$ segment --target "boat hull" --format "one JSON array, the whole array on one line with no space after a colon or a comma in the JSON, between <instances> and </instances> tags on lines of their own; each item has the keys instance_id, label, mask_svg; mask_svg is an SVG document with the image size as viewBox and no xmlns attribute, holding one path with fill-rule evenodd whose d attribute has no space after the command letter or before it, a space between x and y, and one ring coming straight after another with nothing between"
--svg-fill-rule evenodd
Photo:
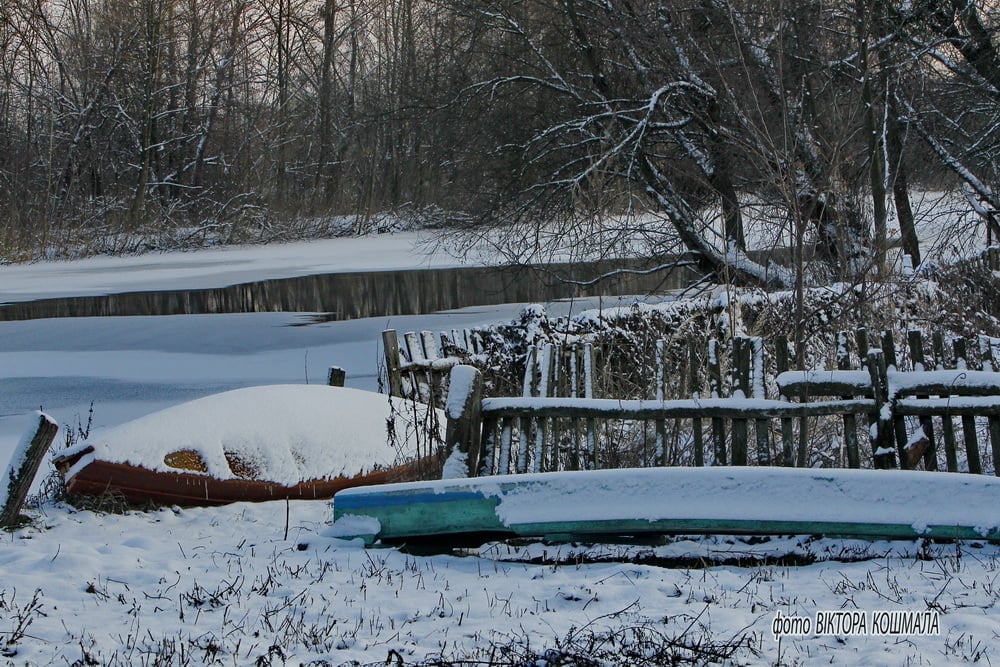
<instances>
[{"instance_id":1,"label":"boat hull","mask_svg":"<svg viewBox=\"0 0 1000 667\"><path fill-rule=\"evenodd\" d=\"M232 478L220 479L201 473L177 471L156 471L138 466L95 459L69 475L70 468L84 457L85 452L73 460L57 461L57 467L63 475L69 496L95 496L112 495L134 504L152 503L166 505L191 506L209 506L240 502L259 502L277 500L328 499L341 490L358 486L417 480L427 475L432 462L427 459L389 468L372 471L350 477L342 476L304 481L290 486L262 480Z\"/></svg>"}]
</instances>

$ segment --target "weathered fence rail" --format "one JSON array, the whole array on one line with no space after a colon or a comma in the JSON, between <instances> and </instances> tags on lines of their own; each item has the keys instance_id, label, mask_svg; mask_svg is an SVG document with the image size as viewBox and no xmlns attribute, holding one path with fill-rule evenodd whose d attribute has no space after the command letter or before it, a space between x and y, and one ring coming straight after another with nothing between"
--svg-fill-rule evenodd
<instances>
[{"instance_id":1,"label":"weathered fence rail","mask_svg":"<svg viewBox=\"0 0 1000 667\"><path fill-rule=\"evenodd\" d=\"M552 395L545 379L559 373L549 364L539 377L528 360L524 394L520 397L489 397L476 402L475 423L453 428L450 433L476 433L475 442L449 439L448 446L466 463L469 476L562 470L677 465L755 465L810 466L811 425L819 418L836 418L843 447L842 467L911 468L938 469L935 423L939 423L947 470L980 473L1000 460L1000 374L994 368L993 355L1000 347L1000 341L983 337L979 342L980 371L971 368L964 339L952 341L950 360L945 359L946 340L936 335L932 344L936 368L925 371L921 332L909 332L911 370L900 371L891 334L882 335L883 348L868 348L866 331L857 331L858 367L850 369L847 331L838 336L837 370L788 371L787 341L776 340L776 377L765 378L764 347L760 339L735 338L729 353L728 383L724 383L719 343L710 343L707 393L692 379L690 398L666 398L662 364L657 363L656 400L593 399L590 394ZM480 374L462 381L462 387L482 393ZM978 434L984 424L991 446L985 451L980 447ZM638 453L623 454L614 447L627 439ZM962 419L961 450L958 445L953 418ZM532 353L555 359L553 349ZM468 414L448 414L454 420L469 420ZM767 397L767 386L776 387L776 397ZM458 399L450 405L467 404Z\"/></svg>"},{"instance_id":2,"label":"weathered fence rail","mask_svg":"<svg viewBox=\"0 0 1000 667\"><path fill-rule=\"evenodd\" d=\"M442 408L447 392L449 374L452 368L467 361L469 355L479 353L482 344L478 333L467 329L436 333L427 331L405 333L401 341L396 331L390 329L382 332L383 350L389 395L416 399Z\"/></svg>"},{"instance_id":3,"label":"weathered fence rail","mask_svg":"<svg viewBox=\"0 0 1000 667\"><path fill-rule=\"evenodd\" d=\"M484 348L480 333L469 329L437 332L430 331L406 332L401 336L394 330L385 330L382 334L383 348L389 394L410 399L415 397L428 402L432 397L439 406L443 405L451 368L468 361L471 356L481 354ZM594 348L591 343L582 342L573 344L541 343L528 348L522 387L525 396L593 396Z\"/></svg>"}]
</instances>

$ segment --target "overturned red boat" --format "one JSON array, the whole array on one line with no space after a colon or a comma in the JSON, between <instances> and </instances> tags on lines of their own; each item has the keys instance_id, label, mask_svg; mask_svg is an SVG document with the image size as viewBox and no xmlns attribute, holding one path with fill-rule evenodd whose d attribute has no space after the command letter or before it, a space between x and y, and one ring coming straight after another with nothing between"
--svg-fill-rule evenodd
<instances>
[{"instance_id":1,"label":"overturned red boat","mask_svg":"<svg viewBox=\"0 0 1000 667\"><path fill-rule=\"evenodd\" d=\"M312 385L277 385L240 389L195 400L139 418L57 454L54 463L72 496L114 495L134 504L151 503L186 506L227 504L231 502L330 498L339 490L355 486L427 479L440 473L435 452L440 441L441 417L420 404L360 390Z\"/></svg>"}]
</instances>

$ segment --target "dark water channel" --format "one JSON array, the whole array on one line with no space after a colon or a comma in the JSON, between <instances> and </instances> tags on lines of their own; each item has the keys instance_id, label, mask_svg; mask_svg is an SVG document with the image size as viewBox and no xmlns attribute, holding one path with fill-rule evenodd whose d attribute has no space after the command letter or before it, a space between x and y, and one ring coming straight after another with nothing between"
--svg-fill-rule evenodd
<instances>
[{"instance_id":1,"label":"dark water channel","mask_svg":"<svg viewBox=\"0 0 1000 667\"><path fill-rule=\"evenodd\" d=\"M0 321L64 317L123 316L271 312L325 312L327 320L344 320L380 316L420 314L473 306L555 300L576 297L653 293L685 287L701 277L692 266L678 265L668 269L646 272L655 266L650 260L628 260L524 267L482 267L342 273L265 280L209 289L133 292L96 296L46 299L0 306ZM611 272L615 275L589 284L593 279Z\"/></svg>"}]
</instances>

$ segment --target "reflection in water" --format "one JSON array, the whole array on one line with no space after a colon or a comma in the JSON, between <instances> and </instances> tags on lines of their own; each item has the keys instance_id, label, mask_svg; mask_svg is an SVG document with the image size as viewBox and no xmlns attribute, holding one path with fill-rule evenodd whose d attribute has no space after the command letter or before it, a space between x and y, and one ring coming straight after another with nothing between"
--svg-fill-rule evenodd
<instances>
[{"instance_id":1,"label":"reflection in water","mask_svg":"<svg viewBox=\"0 0 1000 667\"><path fill-rule=\"evenodd\" d=\"M63 317L122 316L267 312L326 312L329 320L344 320L378 316L418 314L482 305L556 300L574 297L653 293L685 287L700 278L692 266L682 265L646 273L656 265L647 260L547 265L543 267L478 267L345 273L267 280L211 289L123 293L103 296L48 299L0 306L0 321ZM614 275L594 283L593 278L610 273Z\"/></svg>"}]
</instances>

